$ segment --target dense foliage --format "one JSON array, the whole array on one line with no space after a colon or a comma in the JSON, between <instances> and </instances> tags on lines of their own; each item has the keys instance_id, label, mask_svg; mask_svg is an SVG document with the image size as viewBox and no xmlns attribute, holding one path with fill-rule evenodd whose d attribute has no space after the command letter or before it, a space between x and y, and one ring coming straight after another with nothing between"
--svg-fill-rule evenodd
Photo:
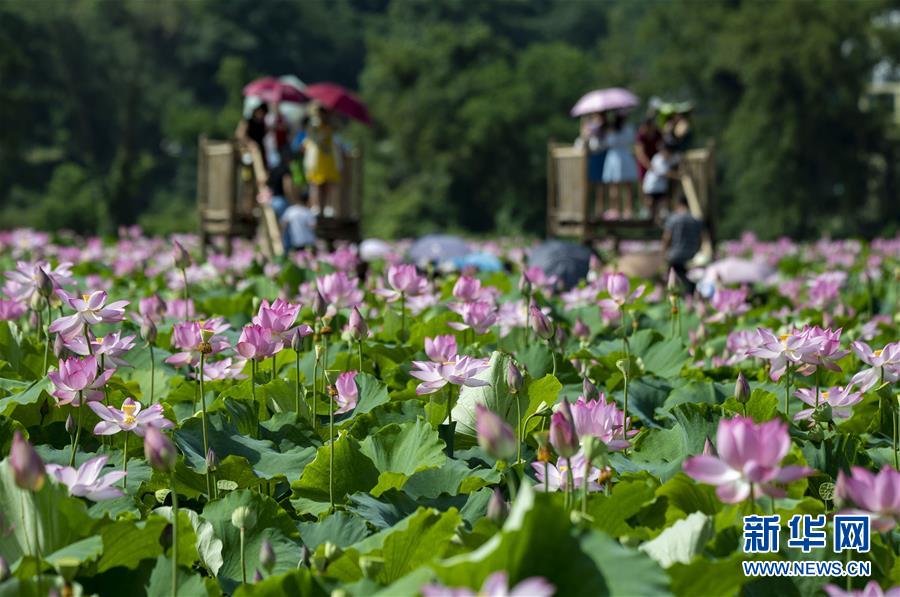
<instances>
[{"instance_id":1,"label":"dense foliage","mask_svg":"<svg viewBox=\"0 0 900 597\"><path fill-rule=\"evenodd\" d=\"M708 299L686 297L658 282L632 280L596 262L576 288L562 292L553 278L525 265L526 247L492 242L483 246L513 263L513 273L431 276L399 262L400 246L363 274L353 248L273 264L244 246L201 262L180 244L130 231L111 245L97 239L53 242L44 234L23 230L0 235L0 270L5 271L0 322L0 595L32 595L56 586L61 594L328 595L338 588L350 595L445 595L443 587L504 591L517 584L521 595L733 595L739 592L814 595L829 581L844 589L847 578L746 578L741 560L839 559L829 547L805 554L784 544L775 554L743 554L741 517L748 513L828 515L855 509L873 517L872 551L852 556L872 564L872 577L848 579L853 588L900 585L898 435L900 239L859 242L763 243L751 237L724 246L725 253L776 268L752 287L717 286Z\"/></svg>"},{"instance_id":2,"label":"dense foliage","mask_svg":"<svg viewBox=\"0 0 900 597\"><path fill-rule=\"evenodd\" d=\"M359 89L373 108L375 129L349 131L366 150L368 211L365 226L370 234L396 236L447 226L475 231L543 231L546 141L574 139L576 127L566 113L582 92L597 86L626 85L643 94L696 101L697 143L716 138L721 169L720 203L728 235L750 226L763 235L892 234L897 221L897 138L883 111L862 111L860 102L875 67L890 71L900 53L900 36L888 2L668 2L349 0L326 2L232 0L160 3L81 0L63 3L15 1L0 3L0 108L5 116L0 132L0 184L4 198L0 216L6 224L109 233L118 225L140 221L151 232L192 227L197 135L230 135L239 115L241 85L257 75L293 73L307 81L332 80Z\"/></svg>"}]
</instances>

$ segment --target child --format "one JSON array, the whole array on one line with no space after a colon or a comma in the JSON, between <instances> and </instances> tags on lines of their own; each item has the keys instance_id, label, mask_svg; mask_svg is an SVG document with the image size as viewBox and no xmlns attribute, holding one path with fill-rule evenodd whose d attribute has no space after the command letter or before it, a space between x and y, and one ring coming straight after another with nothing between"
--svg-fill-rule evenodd
<instances>
[{"instance_id":1,"label":"child","mask_svg":"<svg viewBox=\"0 0 900 597\"><path fill-rule=\"evenodd\" d=\"M667 262L682 283L687 294L693 294L696 285L687 276L687 264L696 254L701 247L702 224L689 213L687 198L681 197L677 202L673 213L666 219L662 240L662 248Z\"/></svg>"},{"instance_id":2,"label":"child","mask_svg":"<svg viewBox=\"0 0 900 597\"><path fill-rule=\"evenodd\" d=\"M281 218L281 224L286 252L299 249L315 247L316 239L315 230L316 216L308 207L308 193L301 193L297 199L285 210Z\"/></svg>"},{"instance_id":3,"label":"child","mask_svg":"<svg viewBox=\"0 0 900 597\"><path fill-rule=\"evenodd\" d=\"M650 165L644 177L642 185L643 192L649 199L650 217L656 222L660 214L660 205L665 203L665 213L671 212L670 195L670 179L678 179L675 169L679 161L678 155L671 152L671 148L660 140L657 145L657 151L650 160Z\"/></svg>"}]
</instances>

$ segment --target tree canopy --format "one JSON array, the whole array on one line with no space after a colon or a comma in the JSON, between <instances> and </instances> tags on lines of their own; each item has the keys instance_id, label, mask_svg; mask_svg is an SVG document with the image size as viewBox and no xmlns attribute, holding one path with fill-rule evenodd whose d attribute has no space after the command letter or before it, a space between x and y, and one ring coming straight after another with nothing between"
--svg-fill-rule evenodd
<instances>
[{"instance_id":1,"label":"tree canopy","mask_svg":"<svg viewBox=\"0 0 900 597\"><path fill-rule=\"evenodd\" d=\"M295 74L308 82L331 80L360 90L376 121L372 129L352 128L347 134L364 147L366 158L366 233L398 237L445 228L478 232L540 232L543 228L547 140L573 140L578 128L567 112L581 94L595 87L626 85L642 95L694 101L698 141L715 138L720 166L720 206L726 235L750 228L767 237L890 233L896 230L900 215L896 184L898 135L885 110L865 109L862 100L876 66L892 68L900 57L900 28L888 2L754 2L730 0L652 2L400 0L275 1L232 0L161 3L76 0L64 4L15 1L0 3L0 110L5 116L0 132L0 219L5 224L109 233L119 225L139 223L154 233L193 227L197 135L229 136L239 118L243 83L261 74Z\"/></svg>"}]
</instances>

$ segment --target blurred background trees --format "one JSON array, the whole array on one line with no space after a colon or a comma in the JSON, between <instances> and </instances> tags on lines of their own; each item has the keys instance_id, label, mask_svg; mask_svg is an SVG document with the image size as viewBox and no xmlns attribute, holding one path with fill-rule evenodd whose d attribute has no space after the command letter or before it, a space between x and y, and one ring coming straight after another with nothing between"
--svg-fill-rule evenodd
<instances>
[{"instance_id":1,"label":"blurred background trees","mask_svg":"<svg viewBox=\"0 0 900 597\"><path fill-rule=\"evenodd\" d=\"M20 225L109 233L118 225L139 223L152 233L193 228L197 135L229 136L240 115L242 84L261 74L295 74L308 82L331 80L360 90L377 122L372 129L353 128L349 134L366 152L367 235L400 236L447 228L482 233L542 232L547 140L573 140L578 130L567 111L583 92L595 87L623 85L643 95L696 102L696 141L716 138L720 166L720 201L725 235L752 228L765 237L894 233L898 228L898 128L890 106L862 101L875 74L896 81L900 50L900 14L887 2L773 2L672 0L667 2L532 0L478 2L461 0L201 1L172 3L72 1L63 4L20 1L0 3L0 222L5 227Z\"/></svg>"}]
</instances>

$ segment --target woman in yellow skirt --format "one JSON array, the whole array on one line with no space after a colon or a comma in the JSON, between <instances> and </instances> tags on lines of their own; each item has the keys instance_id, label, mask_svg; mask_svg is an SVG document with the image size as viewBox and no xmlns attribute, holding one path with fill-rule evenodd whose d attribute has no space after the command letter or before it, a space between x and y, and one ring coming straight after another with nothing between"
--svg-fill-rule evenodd
<instances>
[{"instance_id":1,"label":"woman in yellow skirt","mask_svg":"<svg viewBox=\"0 0 900 597\"><path fill-rule=\"evenodd\" d=\"M334 128L331 121L331 114L318 104L313 104L310 108L310 118L306 137L304 141L304 166L307 180L310 186L310 197L313 211L324 214L328 204L329 192L334 184L339 184L341 179L337 163L337 148L334 142Z\"/></svg>"}]
</instances>

